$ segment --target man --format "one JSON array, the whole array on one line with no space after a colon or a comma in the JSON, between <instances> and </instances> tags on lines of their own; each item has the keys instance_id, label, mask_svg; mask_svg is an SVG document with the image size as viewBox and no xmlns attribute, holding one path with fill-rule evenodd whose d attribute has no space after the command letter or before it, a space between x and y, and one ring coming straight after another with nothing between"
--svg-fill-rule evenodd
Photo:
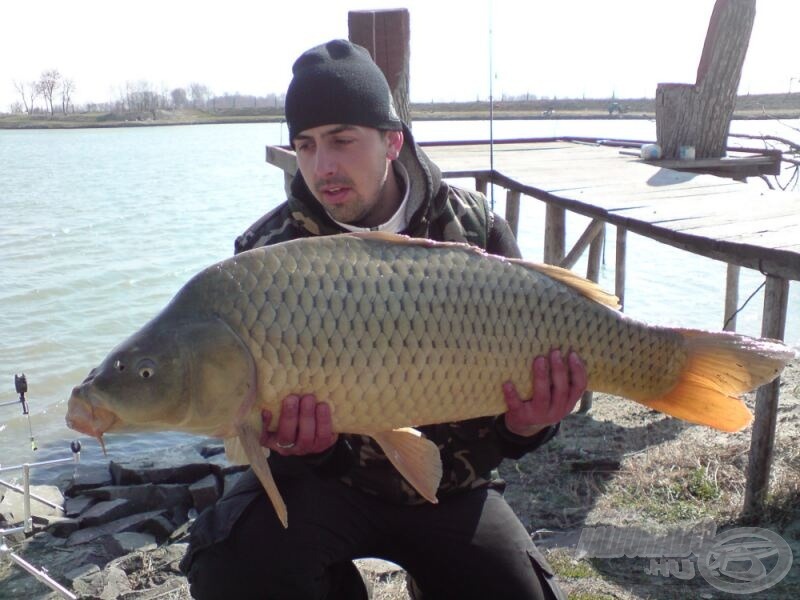
<instances>
[{"instance_id":1,"label":"man","mask_svg":"<svg viewBox=\"0 0 800 600\"><path fill-rule=\"evenodd\" d=\"M193 527L189 550L182 564L196 598L331 598L357 600L368 596L352 558L378 556L400 564L411 574L415 598L562 598L549 567L502 496L502 483L491 476L503 458L519 458L555 436L559 421L571 411L586 386L586 371L575 353L563 358L557 351L533 361L534 397L524 402L512 384L500 382L509 410L498 417L422 427L422 432L440 447L444 473L435 506L425 501L403 479L369 437L335 434L323 390L301 390L284 400L279 416L265 412L262 445L271 450L270 465L292 517L288 529L283 529L258 481L250 470L218 504L201 515ZM309 50L297 59L286 98L286 118L299 169L287 201L253 225L236 243L236 252L301 237L367 230L395 232L431 239L472 243L496 254L518 257L520 252L506 223L488 209L484 196L447 185L394 112L387 81L364 49L340 39ZM266 432L274 420L278 429Z\"/></svg>"}]
</instances>

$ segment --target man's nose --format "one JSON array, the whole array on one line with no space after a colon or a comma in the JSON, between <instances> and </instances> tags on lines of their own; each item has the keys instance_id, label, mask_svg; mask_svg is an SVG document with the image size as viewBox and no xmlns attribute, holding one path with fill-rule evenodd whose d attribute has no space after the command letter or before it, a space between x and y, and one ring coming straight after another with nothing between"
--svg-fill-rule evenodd
<instances>
[{"instance_id":1,"label":"man's nose","mask_svg":"<svg viewBox=\"0 0 800 600\"><path fill-rule=\"evenodd\" d=\"M322 147L318 147L315 156L315 175L318 177L326 177L335 174L337 167L337 163L332 152L329 151Z\"/></svg>"}]
</instances>

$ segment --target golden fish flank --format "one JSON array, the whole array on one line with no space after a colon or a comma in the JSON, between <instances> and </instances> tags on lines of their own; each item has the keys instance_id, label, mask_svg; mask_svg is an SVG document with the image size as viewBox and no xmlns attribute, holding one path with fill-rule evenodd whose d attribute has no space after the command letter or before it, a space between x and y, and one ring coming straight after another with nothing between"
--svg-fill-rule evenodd
<instances>
[{"instance_id":1,"label":"golden fish flank","mask_svg":"<svg viewBox=\"0 0 800 600\"><path fill-rule=\"evenodd\" d=\"M461 420L505 412L501 383L510 379L526 397L531 395L530 360L555 348L577 351L587 366L590 389L624 396L683 419L730 431L747 426L752 416L737 395L773 379L795 353L782 344L739 335L653 327L628 318L616 310L616 298L565 269L490 256L464 245L438 243L384 234L359 234L302 239L249 251L208 268L194 277L156 318L120 346L72 394L67 419L72 427L94 436L122 428L177 429L226 437L229 452L250 461L284 520L285 515L258 442L260 409L279 410L281 400L291 393L313 393L330 403L335 431L372 435L405 477L427 498L434 502L440 471L436 446L402 427ZM114 367L119 364L138 365L144 360L155 366L155 375L144 381ZM238 436L246 457L238 452L232 437Z\"/></svg>"}]
</instances>

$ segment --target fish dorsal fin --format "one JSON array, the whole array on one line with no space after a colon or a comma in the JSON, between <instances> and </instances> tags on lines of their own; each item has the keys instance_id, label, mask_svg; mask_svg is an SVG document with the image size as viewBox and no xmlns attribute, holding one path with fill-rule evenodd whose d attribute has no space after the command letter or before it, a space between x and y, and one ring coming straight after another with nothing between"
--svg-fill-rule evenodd
<instances>
[{"instance_id":1,"label":"fish dorsal fin","mask_svg":"<svg viewBox=\"0 0 800 600\"><path fill-rule=\"evenodd\" d=\"M393 243L409 243L413 238L405 235L382 231L364 231L362 232L352 232L341 234L345 236Z\"/></svg>"},{"instance_id":2,"label":"fish dorsal fin","mask_svg":"<svg viewBox=\"0 0 800 600\"><path fill-rule=\"evenodd\" d=\"M259 442L259 435L254 428L246 423L242 423L236 427L241 448L249 461L252 468L265 490L275 510L278 517L284 528L288 528L288 516L286 506L272 476L271 471L262 447Z\"/></svg>"},{"instance_id":3,"label":"fish dorsal fin","mask_svg":"<svg viewBox=\"0 0 800 600\"><path fill-rule=\"evenodd\" d=\"M491 255L479 248L465 243L457 242L441 242L420 238L414 238L403 235L385 232L354 232L343 235L374 241L397 244L418 245L429 247L454 247L482 255L493 256L499 260L507 261L535 271L560 282L576 291L586 298L618 310L620 306L618 298L595 283L583 277L568 269L552 265L531 262L523 259L514 259Z\"/></svg>"},{"instance_id":4,"label":"fish dorsal fin","mask_svg":"<svg viewBox=\"0 0 800 600\"><path fill-rule=\"evenodd\" d=\"M413 246L436 247L456 247L481 254L486 254L486 252L479 248L463 242L450 242L436 241L425 238L421 238L411 237L406 235L382 231L366 231L362 232L350 232L339 235L378 242Z\"/></svg>"},{"instance_id":5,"label":"fish dorsal fin","mask_svg":"<svg viewBox=\"0 0 800 600\"><path fill-rule=\"evenodd\" d=\"M438 447L431 441L423 437L419 431L411 428L404 428L379 433L372 436L382 449L390 461L400 473L424 498L432 503L438 503L436 495L442 476L442 465Z\"/></svg>"},{"instance_id":6,"label":"fish dorsal fin","mask_svg":"<svg viewBox=\"0 0 800 600\"><path fill-rule=\"evenodd\" d=\"M596 283L589 280L568 269L548 264L530 262L522 259L506 259L512 262L536 271L569 287L575 290L583 296L601 304L615 309L619 309L621 305L617 296L605 290Z\"/></svg>"}]
</instances>

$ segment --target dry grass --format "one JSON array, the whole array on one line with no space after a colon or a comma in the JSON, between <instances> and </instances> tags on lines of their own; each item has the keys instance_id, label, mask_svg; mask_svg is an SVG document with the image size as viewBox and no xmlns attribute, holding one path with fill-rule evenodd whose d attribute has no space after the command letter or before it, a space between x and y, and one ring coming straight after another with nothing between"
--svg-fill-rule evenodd
<instances>
[{"instance_id":1,"label":"dry grass","mask_svg":"<svg viewBox=\"0 0 800 600\"><path fill-rule=\"evenodd\" d=\"M562 435L546 448L502 468L502 474L511 484L506 496L530 531L550 530L541 543L571 598L682 598L710 594L716 598L720 593L698 576L687 582L645 575L642 559L574 559L574 545L582 527L605 525L642 528L657 532L688 528L697 523L712 521L718 530L744 526L757 526L779 533L793 549L795 560L800 554L800 363L796 362L784 372L770 485L763 511L756 515L742 515L751 439L751 428L733 435L681 423L630 402L607 396L597 397L590 415L573 415L564 423ZM800 587L800 574L796 570L768 592L770 598L795 598ZM746 399L752 409L753 397Z\"/></svg>"}]
</instances>

